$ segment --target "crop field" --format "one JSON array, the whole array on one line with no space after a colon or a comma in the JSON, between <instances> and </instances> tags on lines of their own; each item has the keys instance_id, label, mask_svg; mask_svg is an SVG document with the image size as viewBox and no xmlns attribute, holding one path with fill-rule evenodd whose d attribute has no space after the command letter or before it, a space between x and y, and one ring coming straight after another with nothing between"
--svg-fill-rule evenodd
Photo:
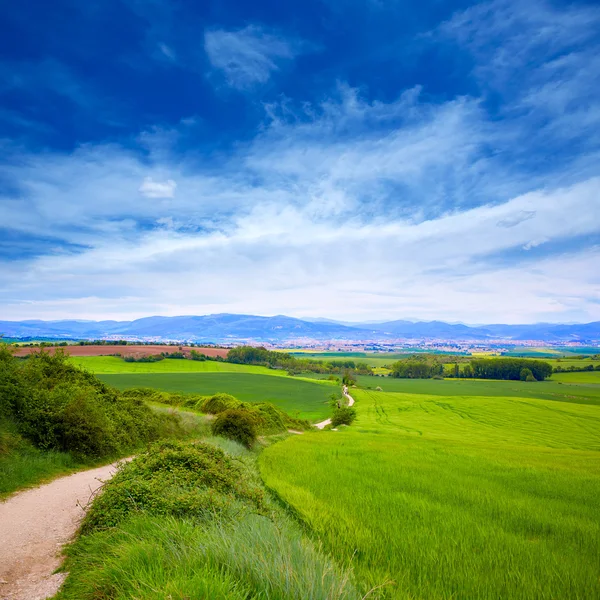
<instances>
[{"instance_id":1,"label":"crop field","mask_svg":"<svg viewBox=\"0 0 600 600\"><path fill-rule=\"evenodd\" d=\"M110 385L120 389L139 387L149 387L166 391L209 395L221 392L232 394L244 402L269 402L288 412L292 416L315 421L324 419L332 412L328 403L332 393L340 389L328 381L311 381L293 377L279 377L242 371L238 372L159 373L101 374L97 376ZM220 365L224 363L212 363L208 362L197 363L201 365L210 364ZM155 366L162 363L150 363L149 366ZM245 369L257 369L257 367L248 367ZM193 361L173 361L189 363ZM149 363L137 363L145 366Z\"/></svg>"},{"instance_id":2,"label":"crop field","mask_svg":"<svg viewBox=\"0 0 600 600\"><path fill-rule=\"evenodd\" d=\"M170 345L120 345L100 344L80 345L77 343L68 343L68 347L58 347L58 349L63 350L72 356L84 357L107 356L118 354L122 356L129 356L138 358L148 356L157 355L162 353L182 351L186 356L190 355L192 350L213 357L218 356L224 358L228 355L228 349L209 347L174 346ZM33 347L21 347L15 353L16 356L25 356L32 353L39 352L41 348ZM52 353L56 351L57 347L45 347L44 351Z\"/></svg>"},{"instance_id":3,"label":"crop field","mask_svg":"<svg viewBox=\"0 0 600 600\"><path fill-rule=\"evenodd\" d=\"M582 354L590 354L592 355L600 353L600 348L592 346L588 347L529 347L525 346L523 347L515 347L510 351L504 353L505 356L515 356L536 358L553 357L576 357Z\"/></svg>"},{"instance_id":4,"label":"crop field","mask_svg":"<svg viewBox=\"0 0 600 600\"><path fill-rule=\"evenodd\" d=\"M166 359L155 362L127 362L118 357L108 356L95 356L91 357L70 357L71 362L96 374L141 373L248 373L272 376L287 377L287 373L279 369L270 369L265 367L213 361L196 361L184 359Z\"/></svg>"},{"instance_id":5,"label":"crop field","mask_svg":"<svg viewBox=\"0 0 600 600\"><path fill-rule=\"evenodd\" d=\"M595 371L591 372L558 373L552 374L552 380L569 384L597 384L600 390L600 371Z\"/></svg>"},{"instance_id":6,"label":"crop field","mask_svg":"<svg viewBox=\"0 0 600 600\"><path fill-rule=\"evenodd\" d=\"M562 598L594 599L600 597L600 419L600 406L532 398L525 383L515 382L393 381L406 386L405 393L354 389L358 418L350 428L295 437L266 449L259 459L264 480L309 524L326 548L352 566L365 591L378 584L383 597L396 599L515 598L521 599ZM500 395L502 385L520 386L524 394ZM546 384L538 383L531 387L540 390ZM474 389L491 394L472 394ZM556 383L550 386L577 388Z\"/></svg>"},{"instance_id":7,"label":"crop field","mask_svg":"<svg viewBox=\"0 0 600 600\"><path fill-rule=\"evenodd\" d=\"M374 389L379 386L385 392L396 392L450 396L507 397L514 397L535 398L558 401L600 405L600 387L576 385L579 380L576 376L589 375L586 373L567 374L553 375L553 379L541 382L530 382L466 379L449 379L445 380L425 379L406 379L386 377L361 376L357 378L360 386ZM565 384L561 380L553 381L555 377L564 377ZM595 372L590 375L595 376Z\"/></svg>"},{"instance_id":8,"label":"crop field","mask_svg":"<svg viewBox=\"0 0 600 600\"><path fill-rule=\"evenodd\" d=\"M531 356L528 358L538 359L548 363L554 368L559 367L563 369L567 369L570 367L583 368L591 364L594 366L600 364L600 360L587 357L581 358L572 357L568 358L549 358L537 356ZM459 356L458 359L459 369L462 371L469 362L469 357ZM444 364L445 373L451 373L454 369L455 363L449 362ZM478 353L474 353L473 358L486 358L491 356L488 354ZM496 358L503 358L501 357L493 356ZM509 356L504 357L509 358Z\"/></svg>"}]
</instances>

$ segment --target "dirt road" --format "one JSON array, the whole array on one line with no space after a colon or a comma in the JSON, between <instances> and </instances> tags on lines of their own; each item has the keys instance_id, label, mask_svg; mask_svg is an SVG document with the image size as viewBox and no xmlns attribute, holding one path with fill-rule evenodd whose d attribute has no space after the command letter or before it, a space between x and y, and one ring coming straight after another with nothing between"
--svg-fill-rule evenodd
<instances>
[{"instance_id":1,"label":"dirt road","mask_svg":"<svg viewBox=\"0 0 600 600\"><path fill-rule=\"evenodd\" d=\"M61 562L61 547L73 537L84 514L83 508L96 490L117 471L116 465L109 465L61 478L42 486L15 494L0 504L0 599L5 600L41 600L54 596L67 574L51 575Z\"/></svg>"},{"instance_id":2,"label":"dirt road","mask_svg":"<svg viewBox=\"0 0 600 600\"><path fill-rule=\"evenodd\" d=\"M348 406L350 407L354 405L354 399L349 395L347 386L343 386L343 394L348 400ZM330 418L319 423L314 424L315 427L319 429L325 429L323 428L332 423Z\"/></svg>"}]
</instances>

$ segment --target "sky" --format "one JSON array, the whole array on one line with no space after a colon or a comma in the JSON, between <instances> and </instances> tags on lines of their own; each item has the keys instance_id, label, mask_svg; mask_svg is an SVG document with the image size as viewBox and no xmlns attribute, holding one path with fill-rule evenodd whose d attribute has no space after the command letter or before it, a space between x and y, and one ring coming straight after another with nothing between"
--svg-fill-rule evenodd
<instances>
[{"instance_id":1,"label":"sky","mask_svg":"<svg viewBox=\"0 0 600 600\"><path fill-rule=\"evenodd\" d=\"M2 3L0 10L0 319L130 319L152 315L237 313L360 320L413 319L476 323L582 322L600 320L600 5L592 1L498 0L487 2L380 0L204 0L32 0Z\"/></svg>"}]
</instances>

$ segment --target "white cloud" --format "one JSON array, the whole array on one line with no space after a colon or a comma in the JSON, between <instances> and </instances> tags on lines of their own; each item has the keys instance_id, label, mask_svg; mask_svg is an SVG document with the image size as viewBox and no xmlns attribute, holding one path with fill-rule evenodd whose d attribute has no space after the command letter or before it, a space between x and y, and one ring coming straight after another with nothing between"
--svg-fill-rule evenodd
<instances>
[{"instance_id":1,"label":"white cloud","mask_svg":"<svg viewBox=\"0 0 600 600\"><path fill-rule=\"evenodd\" d=\"M537 247L549 241L549 238L547 238L543 237L538 239L532 240L528 242L524 245L521 247L525 250L529 250L533 248Z\"/></svg>"},{"instance_id":2,"label":"white cloud","mask_svg":"<svg viewBox=\"0 0 600 600\"><path fill-rule=\"evenodd\" d=\"M294 40L287 40L258 26L250 25L242 29L231 31L221 29L207 30L204 37L204 47L213 68L222 72L230 86L241 89L247 88L267 82L273 72L278 70L283 62L291 60L300 52L301 44Z\"/></svg>"},{"instance_id":3,"label":"white cloud","mask_svg":"<svg viewBox=\"0 0 600 600\"><path fill-rule=\"evenodd\" d=\"M177 185L175 181L171 179L169 179L163 182L154 181L152 177L146 177L139 188L139 192L143 195L149 198L174 198L175 192Z\"/></svg>"},{"instance_id":4,"label":"white cloud","mask_svg":"<svg viewBox=\"0 0 600 600\"><path fill-rule=\"evenodd\" d=\"M523 91L508 89L510 100L501 118L489 119L479 98L462 97L436 104L426 101L418 86L389 103L365 100L358 91L343 84L321 104L299 106L287 99L267 107L268 120L253 140L235 147L228 160L216 164L190 152L181 157L172 151L178 131L153 130L139 137L148 151L141 160L134 152L115 145L85 146L70 154L19 154L0 173L21 190L3 200L3 216L10 227L34 237L48 233L88 247L78 254L50 255L0 266L0 300L5 318L78 316L84 318L225 312L282 313L355 319L416 317L477 322L600 320L600 247L590 246L589 239L600 234L600 164L590 127L600 113L598 102L587 103L595 62L582 72L585 52L575 48L561 59L545 57L542 70L516 78ZM485 35L494 40L501 23L490 7L510 6L500 2L455 17L451 30L491 69L490 86L505 86L509 64L526 65L531 53L555 42L563 49L568 37L562 30L547 36L544 27L562 27L560 19L528 21L523 11L505 13L517 36L503 48L494 42L488 56ZM240 88L263 83L299 50L274 35L252 27L237 32L209 31L205 40L213 67L223 73L231 85ZM567 134L585 141L585 149L549 166L528 169L529 154L551 159ZM566 20L574 41L586 39L587 21L570 16ZM168 202L140 202L140 194L150 198L166 198ZM547 144L547 149L531 151L532 144ZM561 72L555 87L548 81ZM543 110L543 128L536 120ZM530 36L521 33L524 21Z\"/></svg>"}]
</instances>

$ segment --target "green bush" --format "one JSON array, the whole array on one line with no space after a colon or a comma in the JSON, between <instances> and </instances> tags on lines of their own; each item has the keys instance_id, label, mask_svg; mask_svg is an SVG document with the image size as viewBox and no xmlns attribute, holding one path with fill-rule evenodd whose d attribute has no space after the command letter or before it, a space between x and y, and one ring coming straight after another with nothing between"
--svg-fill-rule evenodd
<instances>
[{"instance_id":1,"label":"green bush","mask_svg":"<svg viewBox=\"0 0 600 600\"><path fill-rule=\"evenodd\" d=\"M332 427L336 427L340 425L351 425L356 417L356 410L351 407L343 407L335 410L332 416L331 423Z\"/></svg>"},{"instance_id":2,"label":"green bush","mask_svg":"<svg viewBox=\"0 0 600 600\"><path fill-rule=\"evenodd\" d=\"M159 414L151 410L143 400L146 392L129 395L122 394L107 386L91 374L68 363L63 352L58 350L54 355L44 352L32 354L27 360L18 362L6 349L0 349L0 388L2 419L14 422L20 434L26 437L39 449L73 453L76 458L105 458L122 455L143 444L160 438L181 433L179 417L171 414Z\"/></svg>"},{"instance_id":3,"label":"green bush","mask_svg":"<svg viewBox=\"0 0 600 600\"><path fill-rule=\"evenodd\" d=\"M242 403L235 397L225 393L219 393L211 396L203 397L196 405L196 409L207 414L218 414L226 410L231 409L238 408Z\"/></svg>"},{"instance_id":4,"label":"green bush","mask_svg":"<svg viewBox=\"0 0 600 600\"><path fill-rule=\"evenodd\" d=\"M520 380L523 381L536 381L535 377L534 377L532 372L531 369L527 368L523 368L520 372Z\"/></svg>"},{"instance_id":5,"label":"green bush","mask_svg":"<svg viewBox=\"0 0 600 600\"><path fill-rule=\"evenodd\" d=\"M264 493L257 482L249 476L242 462L234 460L214 445L202 442L193 444L177 442L164 442L154 444L119 471L93 505L86 515L82 527L84 533L116 526L130 515L138 513L161 516L174 516L207 520L230 510L238 511L245 506L259 512L263 509Z\"/></svg>"},{"instance_id":6,"label":"green bush","mask_svg":"<svg viewBox=\"0 0 600 600\"><path fill-rule=\"evenodd\" d=\"M228 409L217 416L212 426L212 431L214 435L225 437L238 442L250 449L257 437L257 423L256 415L250 411L241 409Z\"/></svg>"}]
</instances>

